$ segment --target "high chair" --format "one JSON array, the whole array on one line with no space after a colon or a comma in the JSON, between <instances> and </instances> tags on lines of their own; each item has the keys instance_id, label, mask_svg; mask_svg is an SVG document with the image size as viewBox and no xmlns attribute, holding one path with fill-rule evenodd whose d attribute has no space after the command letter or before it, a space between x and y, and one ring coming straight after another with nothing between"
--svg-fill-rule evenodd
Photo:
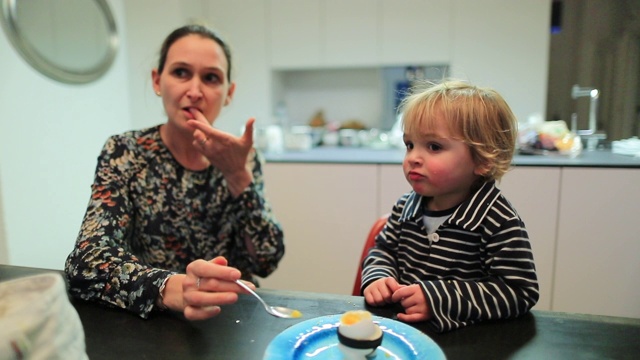
<instances>
[{"instance_id":1,"label":"high chair","mask_svg":"<svg viewBox=\"0 0 640 360\"><path fill-rule=\"evenodd\" d=\"M366 239L361 255L352 292L352 295L357 296L362 295L360 289L361 285L361 281L362 265L364 259L367 255L370 248L374 246L376 236L381 232L385 225L387 221L389 214L387 214L382 216L376 220L371 228L369 233Z\"/></svg>"}]
</instances>

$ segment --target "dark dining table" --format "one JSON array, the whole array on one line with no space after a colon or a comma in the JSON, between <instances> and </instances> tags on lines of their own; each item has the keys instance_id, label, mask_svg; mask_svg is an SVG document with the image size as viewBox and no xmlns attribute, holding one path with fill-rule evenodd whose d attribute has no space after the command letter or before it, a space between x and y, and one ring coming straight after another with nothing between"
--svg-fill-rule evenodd
<instances>
[{"instance_id":1,"label":"dark dining table","mask_svg":"<svg viewBox=\"0 0 640 360\"><path fill-rule=\"evenodd\" d=\"M87 353L90 359L218 359L243 360L262 359L268 344L281 332L302 321L328 315L341 314L349 310L365 309L381 317L393 318L399 309L393 307L377 308L366 306L363 297L345 295L265 289L259 288L258 292L267 303L299 309L304 317L296 319L280 319L267 314L261 304L249 295L241 295L237 303L224 306L220 316L202 321L187 321L181 314L170 312L155 313L147 320L129 312L75 299L70 299L83 324ZM640 359L640 319L533 310L520 318L480 323L446 333L435 333L427 323L410 324L431 338L443 351L447 359ZM49 272L60 271L5 265L0 265L0 281Z\"/></svg>"}]
</instances>

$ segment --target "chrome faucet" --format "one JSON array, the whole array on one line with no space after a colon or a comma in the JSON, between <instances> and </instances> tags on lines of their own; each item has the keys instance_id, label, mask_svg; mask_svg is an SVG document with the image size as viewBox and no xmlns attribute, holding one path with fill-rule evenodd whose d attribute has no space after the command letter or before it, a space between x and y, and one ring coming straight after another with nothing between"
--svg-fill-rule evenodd
<instances>
[{"instance_id":1,"label":"chrome faucet","mask_svg":"<svg viewBox=\"0 0 640 360\"><path fill-rule=\"evenodd\" d=\"M598 100L600 93L598 89L585 87L581 87L577 84L572 87L571 95L574 100L580 97L590 97L589 118L588 124L589 128L586 130L577 130L577 115L572 113L572 122L571 126L573 131L575 131L577 135L579 135L587 140L587 150L595 150L599 141L606 138L606 134L597 134L597 112Z\"/></svg>"}]
</instances>

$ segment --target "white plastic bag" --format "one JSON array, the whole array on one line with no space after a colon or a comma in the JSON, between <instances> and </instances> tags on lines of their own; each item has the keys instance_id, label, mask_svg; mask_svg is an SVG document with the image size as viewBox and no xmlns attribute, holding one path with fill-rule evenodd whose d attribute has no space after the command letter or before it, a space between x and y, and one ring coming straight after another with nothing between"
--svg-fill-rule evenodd
<instances>
[{"instance_id":1,"label":"white plastic bag","mask_svg":"<svg viewBox=\"0 0 640 360\"><path fill-rule=\"evenodd\" d=\"M88 359L85 349L85 340L83 328L78 314L70 302L66 290L65 283L61 275L53 273L31 276L0 282L0 360L11 359Z\"/></svg>"}]
</instances>

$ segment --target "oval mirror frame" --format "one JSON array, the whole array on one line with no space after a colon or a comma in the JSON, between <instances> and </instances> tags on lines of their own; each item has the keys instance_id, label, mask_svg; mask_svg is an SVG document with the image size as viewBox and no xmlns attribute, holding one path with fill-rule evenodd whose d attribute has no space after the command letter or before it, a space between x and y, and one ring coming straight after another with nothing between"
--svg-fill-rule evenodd
<instances>
[{"instance_id":1,"label":"oval mirror frame","mask_svg":"<svg viewBox=\"0 0 640 360\"><path fill-rule=\"evenodd\" d=\"M108 38L105 42L107 46L104 57L93 67L81 69L75 69L71 67L63 67L43 56L28 40L19 26L16 9L18 0L2 0L0 9L1 21L7 35L14 47L29 64L41 73L48 77L61 82L71 84L83 84L91 82L99 78L108 71L115 59L118 48L118 38L117 29L114 17L106 0L93 0L104 19L105 23L107 27L106 31Z\"/></svg>"}]
</instances>

